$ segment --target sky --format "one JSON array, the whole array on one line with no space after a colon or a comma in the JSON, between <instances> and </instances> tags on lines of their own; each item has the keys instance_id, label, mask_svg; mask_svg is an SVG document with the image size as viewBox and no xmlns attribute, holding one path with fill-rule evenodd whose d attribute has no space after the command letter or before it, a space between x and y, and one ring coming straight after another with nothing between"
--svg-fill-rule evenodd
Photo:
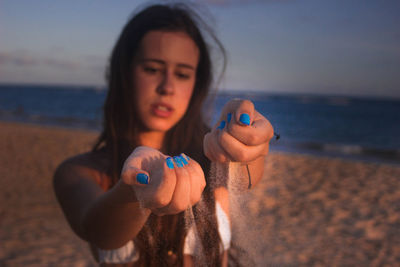
<instances>
[{"instance_id":1,"label":"sky","mask_svg":"<svg viewBox=\"0 0 400 267\"><path fill-rule=\"evenodd\" d=\"M226 48L228 56L227 70L219 86L223 90L247 90L274 93L306 93L390 97L400 98L400 0L339 0L331 1L309 0L194 0ZM107 1L103 0L57 1L0 0L0 83L19 83L105 86L104 73L110 52L124 25L132 13L147 1L123 0Z\"/></svg>"}]
</instances>

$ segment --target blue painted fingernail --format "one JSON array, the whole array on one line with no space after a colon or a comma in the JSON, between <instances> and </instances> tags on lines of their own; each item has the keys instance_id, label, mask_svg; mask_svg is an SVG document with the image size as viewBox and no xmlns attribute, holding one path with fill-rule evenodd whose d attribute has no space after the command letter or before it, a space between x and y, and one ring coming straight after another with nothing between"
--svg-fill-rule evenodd
<instances>
[{"instance_id":1,"label":"blue painted fingernail","mask_svg":"<svg viewBox=\"0 0 400 267\"><path fill-rule=\"evenodd\" d=\"M185 166L186 164L187 166L188 162L183 155L182 153L180 156L181 160Z\"/></svg>"},{"instance_id":2,"label":"blue painted fingernail","mask_svg":"<svg viewBox=\"0 0 400 267\"><path fill-rule=\"evenodd\" d=\"M175 162L178 167L183 167L183 164L179 156L174 156L173 158Z\"/></svg>"},{"instance_id":3,"label":"blue painted fingernail","mask_svg":"<svg viewBox=\"0 0 400 267\"><path fill-rule=\"evenodd\" d=\"M188 163L190 160L190 158L185 154L183 153L180 155L184 156L184 157L187 161Z\"/></svg>"},{"instance_id":4,"label":"blue painted fingernail","mask_svg":"<svg viewBox=\"0 0 400 267\"><path fill-rule=\"evenodd\" d=\"M232 117L232 113L228 113L227 116L227 122L229 123L230 122Z\"/></svg>"},{"instance_id":5,"label":"blue painted fingernail","mask_svg":"<svg viewBox=\"0 0 400 267\"><path fill-rule=\"evenodd\" d=\"M138 183L143 184L148 184L149 182L149 178L146 174L142 173L138 173L136 177Z\"/></svg>"},{"instance_id":6,"label":"blue painted fingernail","mask_svg":"<svg viewBox=\"0 0 400 267\"><path fill-rule=\"evenodd\" d=\"M246 125L250 125L250 116L248 114L244 113L240 115L240 120L239 118L240 122L241 122Z\"/></svg>"},{"instance_id":7,"label":"blue painted fingernail","mask_svg":"<svg viewBox=\"0 0 400 267\"><path fill-rule=\"evenodd\" d=\"M168 168L173 169L174 169L174 165L173 160L171 157L169 157L166 159L166 163L168 167Z\"/></svg>"},{"instance_id":8,"label":"blue painted fingernail","mask_svg":"<svg viewBox=\"0 0 400 267\"><path fill-rule=\"evenodd\" d=\"M223 119L220 123L220 126L219 124L218 129L223 129L225 127L226 123Z\"/></svg>"}]
</instances>

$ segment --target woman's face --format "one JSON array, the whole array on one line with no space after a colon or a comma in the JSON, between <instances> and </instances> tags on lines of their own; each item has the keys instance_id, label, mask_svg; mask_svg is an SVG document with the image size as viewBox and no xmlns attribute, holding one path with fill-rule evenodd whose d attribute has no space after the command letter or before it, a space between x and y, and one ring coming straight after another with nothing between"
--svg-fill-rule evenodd
<instances>
[{"instance_id":1,"label":"woman's face","mask_svg":"<svg viewBox=\"0 0 400 267\"><path fill-rule=\"evenodd\" d=\"M150 31L143 38L133 63L133 89L135 93L135 99L134 103L143 127L145 131L154 131L165 132L172 128L183 116L185 113L192 95L196 78L196 71L199 59L199 49L191 38L186 34L182 32Z\"/></svg>"}]
</instances>

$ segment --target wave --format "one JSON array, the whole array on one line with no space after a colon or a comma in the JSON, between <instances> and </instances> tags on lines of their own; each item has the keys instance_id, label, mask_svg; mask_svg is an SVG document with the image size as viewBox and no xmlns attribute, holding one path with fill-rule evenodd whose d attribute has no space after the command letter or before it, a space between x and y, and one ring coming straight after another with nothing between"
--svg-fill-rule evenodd
<instances>
[{"instance_id":1,"label":"wave","mask_svg":"<svg viewBox=\"0 0 400 267\"><path fill-rule=\"evenodd\" d=\"M304 153L319 155L331 156L365 160L369 161L382 162L387 163L400 164L400 148L387 148L367 147L359 145L349 144L317 143L319 142L293 142L287 141L280 143L272 141L271 145L271 149L274 150L291 152Z\"/></svg>"}]
</instances>

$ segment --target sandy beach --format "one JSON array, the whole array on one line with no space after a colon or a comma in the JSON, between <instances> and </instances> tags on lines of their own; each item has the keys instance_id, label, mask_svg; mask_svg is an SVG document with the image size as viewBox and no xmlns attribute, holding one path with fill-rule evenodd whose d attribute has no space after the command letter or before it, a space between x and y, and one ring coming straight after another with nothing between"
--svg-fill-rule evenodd
<instances>
[{"instance_id":1,"label":"sandy beach","mask_svg":"<svg viewBox=\"0 0 400 267\"><path fill-rule=\"evenodd\" d=\"M245 229L247 238L241 247L250 252L252 259L257 266L394 266L400 264L400 166L361 162L338 159L273 152L267 157L265 175L261 182L249 193L244 195L238 214L244 215L236 224L241 230ZM52 176L58 164L68 157L89 150L98 134L94 132L12 123L0 122L0 266L96 266L86 244L75 236L67 224L57 203L52 188ZM234 232L234 240L243 240L243 231ZM234 255L241 255L241 249L233 249Z\"/></svg>"}]
</instances>

